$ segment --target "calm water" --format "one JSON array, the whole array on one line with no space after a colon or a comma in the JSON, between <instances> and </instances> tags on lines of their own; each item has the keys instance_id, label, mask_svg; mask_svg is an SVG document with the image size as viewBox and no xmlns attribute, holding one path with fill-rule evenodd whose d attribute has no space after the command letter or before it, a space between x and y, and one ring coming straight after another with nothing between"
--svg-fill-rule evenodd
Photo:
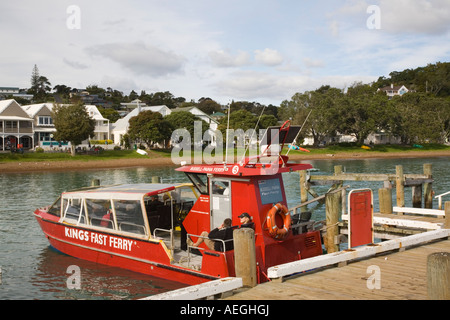
<instances>
[{"instance_id":1,"label":"calm water","mask_svg":"<svg viewBox=\"0 0 450 320\"><path fill-rule=\"evenodd\" d=\"M48 300L75 299L135 299L179 288L183 285L167 280L163 280L120 269L103 266L73 258L54 251L49 246L32 213L35 209L52 203L62 191L90 185L92 179L100 179L102 184L135 183L151 182L152 176L162 176L165 182L187 182L183 173L175 172L173 168L155 169L134 168L126 169L46 173L8 174L0 174L0 266L2 270L2 277L0 287L0 299L44 299ZM395 166L400 164L404 166L404 173L422 173L424 163L433 163L434 189L437 195L450 190L450 157L442 158L391 160L378 159L364 160L332 160L308 161L321 171L315 174L332 174L335 165L344 165L345 171L355 173L395 173ZM298 173L284 175L289 205L298 204L300 191ZM81 290L68 290L66 283L68 277L67 268L72 265L78 265L81 270ZM377 211L377 189L382 187L382 182L373 183L355 182L350 184L352 189L371 187L374 191L374 204ZM324 207L311 205L310 209L314 212L313 220L324 219ZM328 187L317 187L316 190L320 195L327 191ZM410 205L411 194L406 191L406 206ZM436 200L433 207L437 207Z\"/></svg>"}]
</instances>

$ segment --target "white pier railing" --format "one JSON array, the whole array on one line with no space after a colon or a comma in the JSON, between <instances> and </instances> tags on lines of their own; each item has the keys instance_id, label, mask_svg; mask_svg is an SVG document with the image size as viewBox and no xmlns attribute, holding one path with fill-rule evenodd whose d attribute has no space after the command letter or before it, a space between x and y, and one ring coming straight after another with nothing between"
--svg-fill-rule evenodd
<instances>
[{"instance_id":1,"label":"white pier railing","mask_svg":"<svg viewBox=\"0 0 450 320\"><path fill-rule=\"evenodd\" d=\"M434 197L438 199L438 207L440 210L443 209L442 204L442 198L443 196L450 195L450 191L436 196Z\"/></svg>"}]
</instances>

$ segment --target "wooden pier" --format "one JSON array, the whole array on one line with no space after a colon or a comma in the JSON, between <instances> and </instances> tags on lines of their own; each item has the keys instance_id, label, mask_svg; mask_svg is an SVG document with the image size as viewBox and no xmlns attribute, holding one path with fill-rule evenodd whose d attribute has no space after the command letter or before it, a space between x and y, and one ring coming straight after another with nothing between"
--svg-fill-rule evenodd
<instances>
[{"instance_id":1,"label":"wooden pier","mask_svg":"<svg viewBox=\"0 0 450 320\"><path fill-rule=\"evenodd\" d=\"M273 281L261 284L253 288L242 289L226 300L354 300L428 300L427 285L427 257L433 253L450 251L450 240L442 240L402 251L377 255L371 258L351 263L341 267L330 266L326 268L296 276L281 282Z\"/></svg>"}]
</instances>

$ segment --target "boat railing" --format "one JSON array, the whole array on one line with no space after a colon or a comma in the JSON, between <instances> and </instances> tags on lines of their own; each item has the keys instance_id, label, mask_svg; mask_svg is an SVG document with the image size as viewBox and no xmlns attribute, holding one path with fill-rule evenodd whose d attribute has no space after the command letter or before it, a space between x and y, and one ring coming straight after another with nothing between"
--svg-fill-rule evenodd
<instances>
[{"instance_id":1,"label":"boat railing","mask_svg":"<svg viewBox=\"0 0 450 320\"><path fill-rule=\"evenodd\" d=\"M435 197L437 200L438 198L438 206L439 210L442 210L443 209L442 204L442 197L448 195L450 195L450 191L436 196Z\"/></svg>"},{"instance_id":2,"label":"boat railing","mask_svg":"<svg viewBox=\"0 0 450 320\"><path fill-rule=\"evenodd\" d=\"M167 229L159 228L155 228L153 231L153 237L156 238L160 238L157 236L157 232L169 233L170 244L168 247L172 252L172 254L175 249L174 233L174 229Z\"/></svg>"},{"instance_id":3,"label":"boat railing","mask_svg":"<svg viewBox=\"0 0 450 320\"><path fill-rule=\"evenodd\" d=\"M219 239L211 239L207 236L204 236L192 234L187 234L186 236L186 240L188 240L190 236L197 237L195 238L209 239L213 241L221 242L223 250L222 251L218 251L214 250L216 252L223 255L226 261L226 257L225 252L229 250L226 250L226 243L231 242L234 240L232 239L225 240ZM197 247L192 245L188 245L187 247L188 255L188 267L190 267L191 255L191 249L194 249L202 251L206 250L210 250L211 249L200 248L202 247ZM188 242L189 241L185 242L188 243Z\"/></svg>"}]
</instances>

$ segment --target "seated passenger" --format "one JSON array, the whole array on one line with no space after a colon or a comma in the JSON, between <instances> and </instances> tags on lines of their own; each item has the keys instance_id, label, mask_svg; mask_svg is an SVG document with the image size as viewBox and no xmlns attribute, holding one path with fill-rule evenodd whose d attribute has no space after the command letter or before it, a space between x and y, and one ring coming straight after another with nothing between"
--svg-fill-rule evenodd
<instances>
[{"instance_id":1,"label":"seated passenger","mask_svg":"<svg viewBox=\"0 0 450 320\"><path fill-rule=\"evenodd\" d=\"M224 220L222 225L208 233L207 231L202 232L201 237L203 238L199 238L195 244L189 238L187 241L190 246L194 247L198 247L201 243L205 242L205 243L210 250L223 251L223 245L222 241L214 241L213 239L225 240L225 244L226 251L233 249L233 241L226 241L233 239L233 230L231 226L231 219L228 218Z\"/></svg>"},{"instance_id":2,"label":"seated passenger","mask_svg":"<svg viewBox=\"0 0 450 320\"><path fill-rule=\"evenodd\" d=\"M254 229L254 224L250 215L246 212L244 212L239 216L241 225L239 228L250 228Z\"/></svg>"},{"instance_id":3,"label":"seated passenger","mask_svg":"<svg viewBox=\"0 0 450 320\"><path fill-rule=\"evenodd\" d=\"M164 204L160 201L159 200L158 195L155 195L151 197L151 201L148 203L148 207L147 210L150 211L155 211L157 207L162 205Z\"/></svg>"},{"instance_id":4,"label":"seated passenger","mask_svg":"<svg viewBox=\"0 0 450 320\"><path fill-rule=\"evenodd\" d=\"M109 209L107 213L102 217L101 221L100 226L105 227L109 227L110 222L112 222L112 217L113 219L112 213L112 209Z\"/></svg>"}]
</instances>

